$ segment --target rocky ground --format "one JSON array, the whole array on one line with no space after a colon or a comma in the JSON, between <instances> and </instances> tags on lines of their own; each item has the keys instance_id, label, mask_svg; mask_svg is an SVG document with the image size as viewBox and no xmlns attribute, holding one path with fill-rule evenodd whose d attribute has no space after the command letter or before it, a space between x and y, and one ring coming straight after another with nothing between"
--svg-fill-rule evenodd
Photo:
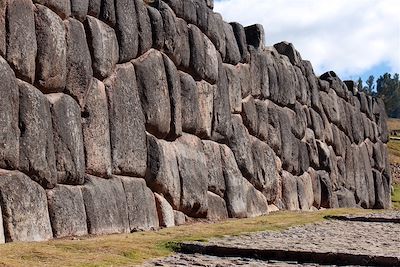
<instances>
[{"instance_id":1,"label":"rocky ground","mask_svg":"<svg viewBox=\"0 0 400 267\"><path fill-rule=\"evenodd\" d=\"M282 232L263 232L211 240L207 243L189 243L185 250L202 253L200 254L176 254L171 257L150 262L145 266L278 266L317 266L321 259L332 257L332 263L341 265L345 262L339 260L343 257L352 261L356 260L356 264L365 265L365 261L374 260L382 264L395 265L400 263L400 225L398 221L400 217L400 212L393 211L371 216L361 217L359 221L354 221L354 217L349 216L349 221L344 217L340 220L331 220L299 227L294 227ZM286 251L290 258L290 262L272 261L277 258L270 258L266 261L258 259L263 255L277 255L281 252L283 256ZM239 257L226 257L222 254L227 253L232 256L235 252ZM296 263L296 256L302 262L312 262L305 264ZM364 222L369 218L374 218L377 222ZM258 251L258 256L254 251L250 252L249 249ZM272 250L279 253L271 254ZM206 254L213 254L218 256L211 256ZM248 256L244 253L248 251ZM381 217L382 222L378 221Z\"/></svg>"},{"instance_id":2,"label":"rocky ground","mask_svg":"<svg viewBox=\"0 0 400 267\"><path fill-rule=\"evenodd\" d=\"M391 164L391 169L392 177L393 181L399 184L400 184L400 164Z\"/></svg>"}]
</instances>

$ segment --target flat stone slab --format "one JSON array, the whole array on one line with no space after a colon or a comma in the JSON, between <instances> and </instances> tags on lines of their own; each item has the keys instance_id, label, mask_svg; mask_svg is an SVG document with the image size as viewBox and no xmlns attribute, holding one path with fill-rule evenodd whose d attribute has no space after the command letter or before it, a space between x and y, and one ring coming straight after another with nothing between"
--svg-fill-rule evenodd
<instances>
[{"instance_id":1,"label":"flat stone slab","mask_svg":"<svg viewBox=\"0 0 400 267\"><path fill-rule=\"evenodd\" d=\"M196 242L180 243L180 252L188 255L184 256L177 255L158 261L156 266L172 266L171 262L178 266L185 260L187 265L206 266L230 266L239 265L235 258L249 260L250 263L244 263L243 266L276 266L277 263L282 264L277 266L285 266L295 263L317 266L321 264L326 265L357 265L390 266L400 266L400 224L390 222L372 222L344 220L328 220L323 222L290 228L281 232L268 231L237 236L229 236L218 239L212 239L206 243ZM384 213L357 217L364 218L381 218L391 219L400 217L400 212ZM196 254L216 256L215 261L204 259ZM251 262L255 259L263 262ZM269 262L272 261L283 261L281 262ZM351 218L356 216L346 216ZM226 265L224 260L228 261Z\"/></svg>"}]
</instances>

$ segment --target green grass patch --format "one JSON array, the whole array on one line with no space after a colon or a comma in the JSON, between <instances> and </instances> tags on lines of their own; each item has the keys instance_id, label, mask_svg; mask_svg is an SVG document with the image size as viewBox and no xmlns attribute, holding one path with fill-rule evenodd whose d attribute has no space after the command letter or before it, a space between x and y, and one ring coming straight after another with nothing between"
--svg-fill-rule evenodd
<instances>
[{"instance_id":1,"label":"green grass patch","mask_svg":"<svg viewBox=\"0 0 400 267\"><path fill-rule=\"evenodd\" d=\"M392 195L392 203L393 209L397 209L400 210L400 184L395 184L393 185L394 189Z\"/></svg>"},{"instance_id":2,"label":"green grass patch","mask_svg":"<svg viewBox=\"0 0 400 267\"><path fill-rule=\"evenodd\" d=\"M85 237L74 240L54 240L46 242L32 243L11 243L0 245L0 266L87 266L130 266L142 264L145 260L168 256L179 249L179 241L198 241L205 242L211 238L229 235L237 235L245 233L269 230L283 230L293 226L322 221L327 215L364 214L369 213L373 211L353 209L338 209L315 212L280 212L261 217L245 219L233 219L217 223L196 223L178 227L163 229L159 231L92 237Z\"/></svg>"},{"instance_id":3,"label":"green grass patch","mask_svg":"<svg viewBox=\"0 0 400 267\"><path fill-rule=\"evenodd\" d=\"M390 140L388 144L389 158L390 162L392 163L396 163L400 164L400 140Z\"/></svg>"}]
</instances>

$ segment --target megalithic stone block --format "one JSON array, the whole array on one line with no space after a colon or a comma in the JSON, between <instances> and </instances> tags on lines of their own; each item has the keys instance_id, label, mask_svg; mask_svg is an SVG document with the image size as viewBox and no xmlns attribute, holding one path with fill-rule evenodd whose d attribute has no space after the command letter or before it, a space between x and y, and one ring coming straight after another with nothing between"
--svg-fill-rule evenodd
<instances>
[{"instance_id":1,"label":"megalithic stone block","mask_svg":"<svg viewBox=\"0 0 400 267\"><path fill-rule=\"evenodd\" d=\"M19 116L21 128L20 141L20 170L30 175L30 178L34 180L45 188L53 188L57 182L56 159L55 155L52 122L50 108L50 104L48 100L38 89L27 83L20 80L18 81L20 101Z\"/></svg>"},{"instance_id":2,"label":"megalithic stone block","mask_svg":"<svg viewBox=\"0 0 400 267\"><path fill-rule=\"evenodd\" d=\"M160 13L156 8L149 6L147 6L149 18L150 18L152 37L152 46L157 49L162 49L164 46L165 33L164 30L164 24L163 19Z\"/></svg>"},{"instance_id":3,"label":"megalithic stone block","mask_svg":"<svg viewBox=\"0 0 400 267\"><path fill-rule=\"evenodd\" d=\"M208 210L207 219L213 221L224 220L228 218L228 213L226 205L225 200L219 196L211 192L207 192L208 202Z\"/></svg>"},{"instance_id":4,"label":"megalithic stone block","mask_svg":"<svg viewBox=\"0 0 400 267\"><path fill-rule=\"evenodd\" d=\"M6 61L0 56L0 130L0 143L3 144L0 148L0 168L9 169L14 169L18 168L19 162L19 141L20 131L18 125L19 121L18 117L19 109L19 92L15 75Z\"/></svg>"},{"instance_id":5,"label":"megalithic stone block","mask_svg":"<svg viewBox=\"0 0 400 267\"><path fill-rule=\"evenodd\" d=\"M0 4L0 56L5 57L6 51L6 13L7 1L1 1Z\"/></svg>"},{"instance_id":6,"label":"megalithic stone block","mask_svg":"<svg viewBox=\"0 0 400 267\"><path fill-rule=\"evenodd\" d=\"M149 13L148 14L148 9L145 7L147 6L143 0L135 0L136 14L138 23L138 27L139 49L139 54L141 55L147 52L152 46L152 30Z\"/></svg>"},{"instance_id":7,"label":"megalithic stone block","mask_svg":"<svg viewBox=\"0 0 400 267\"><path fill-rule=\"evenodd\" d=\"M135 1L133 0L120 0L115 2L116 20L116 27L115 27L119 45L119 63L127 62L137 57L139 47L138 28L138 23L136 14ZM108 0L107 1L113 2L115 1Z\"/></svg>"},{"instance_id":8,"label":"megalithic stone block","mask_svg":"<svg viewBox=\"0 0 400 267\"><path fill-rule=\"evenodd\" d=\"M0 189L1 207L3 214L3 223L6 241L8 242L19 241L44 241L53 238L48 210L45 190L25 175L17 171L8 171L0 170Z\"/></svg>"},{"instance_id":9,"label":"megalithic stone block","mask_svg":"<svg viewBox=\"0 0 400 267\"><path fill-rule=\"evenodd\" d=\"M34 3L40 4L45 6L49 8L53 11L59 16L62 18L60 19L65 19L69 17L71 14L71 4L70 0L33 0Z\"/></svg>"},{"instance_id":10,"label":"megalithic stone block","mask_svg":"<svg viewBox=\"0 0 400 267\"><path fill-rule=\"evenodd\" d=\"M36 79L35 84L46 93L57 92L63 92L66 84L66 51L67 47L65 35L65 30L63 22L59 16L48 8L41 5L36 5L35 16L35 23L37 42L37 56L36 60L37 64L36 69Z\"/></svg>"},{"instance_id":11,"label":"megalithic stone block","mask_svg":"<svg viewBox=\"0 0 400 267\"><path fill-rule=\"evenodd\" d=\"M175 226L175 222L174 211L172 207L168 202L168 201L163 198L164 197L156 193L154 193L159 221L159 225L162 227L171 227Z\"/></svg>"},{"instance_id":12,"label":"megalithic stone block","mask_svg":"<svg viewBox=\"0 0 400 267\"><path fill-rule=\"evenodd\" d=\"M103 22L91 16L87 16L85 23L87 34L89 41L89 46L91 53L93 62L92 63L94 76L101 80L106 78L111 75L114 70L119 59L119 50L117 38L114 29L109 26Z\"/></svg>"},{"instance_id":13,"label":"megalithic stone block","mask_svg":"<svg viewBox=\"0 0 400 267\"><path fill-rule=\"evenodd\" d=\"M263 48L265 40L265 34L263 26L259 24L254 24L256 25L253 25L245 27L246 38L247 44L252 46L257 49Z\"/></svg>"},{"instance_id":14,"label":"megalithic stone block","mask_svg":"<svg viewBox=\"0 0 400 267\"><path fill-rule=\"evenodd\" d=\"M65 94L58 93L45 95L50 103L50 107L52 119L54 144L56 159L57 179L58 183L74 185L79 185L84 183L85 164L84 153L83 138L81 122L81 114L79 106L74 100L73 98Z\"/></svg>"},{"instance_id":15,"label":"megalithic stone block","mask_svg":"<svg viewBox=\"0 0 400 267\"><path fill-rule=\"evenodd\" d=\"M288 172L284 171L282 173L282 193L283 201L287 210L300 210L299 201L297 186L297 178Z\"/></svg>"},{"instance_id":16,"label":"megalithic stone block","mask_svg":"<svg viewBox=\"0 0 400 267\"><path fill-rule=\"evenodd\" d=\"M104 84L93 77L92 82L87 94L83 113L82 114L82 125L84 145L86 169L86 173L105 178L110 177L112 172L110 131L108 103Z\"/></svg>"},{"instance_id":17,"label":"megalithic stone block","mask_svg":"<svg viewBox=\"0 0 400 267\"><path fill-rule=\"evenodd\" d=\"M7 12L7 38L6 59L15 72L16 76L21 79L30 83L34 82L36 67L37 43L35 30L34 9L33 1L27 0L14 0L12 1L8 1Z\"/></svg>"},{"instance_id":18,"label":"megalithic stone block","mask_svg":"<svg viewBox=\"0 0 400 267\"><path fill-rule=\"evenodd\" d=\"M225 182L223 174L222 166L222 162L220 148L221 145L215 142L207 140L203 140L202 142L207 164L208 172L208 190L217 195L223 198L225 191Z\"/></svg>"},{"instance_id":19,"label":"megalithic stone block","mask_svg":"<svg viewBox=\"0 0 400 267\"><path fill-rule=\"evenodd\" d=\"M57 185L56 187L50 190L46 190L50 217L54 237L59 238L66 237L88 235L87 220L81 188L77 186Z\"/></svg>"},{"instance_id":20,"label":"megalithic stone block","mask_svg":"<svg viewBox=\"0 0 400 267\"><path fill-rule=\"evenodd\" d=\"M71 15L81 21L85 20L86 16L88 12L89 4L89 0L71 0Z\"/></svg>"},{"instance_id":21,"label":"megalithic stone block","mask_svg":"<svg viewBox=\"0 0 400 267\"><path fill-rule=\"evenodd\" d=\"M0 244L4 244L5 242L4 229L3 224L3 220L1 208L0 209Z\"/></svg>"},{"instance_id":22,"label":"megalithic stone block","mask_svg":"<svg viewBox=\"0 0 400 267\"><path fill-rule=\"evenodd\" d=\"M107 95L109 112L112 164L112 170L113 174L126 176L141 177L145 177L147 156L145 125L145 119L141 105L136 79L134 67L131 63L126 63L117 66L116 70L109 78L104 81ZM129 122L129 127L125 124Z\"/></svg>"}]
</instances>

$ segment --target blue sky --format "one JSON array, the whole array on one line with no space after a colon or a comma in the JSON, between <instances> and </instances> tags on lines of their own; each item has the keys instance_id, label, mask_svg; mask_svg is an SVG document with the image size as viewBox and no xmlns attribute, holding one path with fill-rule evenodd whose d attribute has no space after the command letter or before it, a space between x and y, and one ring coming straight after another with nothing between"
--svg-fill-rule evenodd
<instances>
[{"instance_id":1,"label":"blue sky","mask_svg":"<svg viewBox=\"0 0 400 267\"><path fill-rule=\"evenodd\" d=\"M400 73L400 0L261 0L216 0L214 10L222 14L226 22L237 21L245 26L257 23L263 24L266 34L266 45L272 45L283 40L292 42L303 58L311 61L317 74L321 74L329 70L334 70L343 80L348 79L356 80L361 76L365 81L370 74L376 77L386 72L393 73Z\"/></svg>"}]
</instances>

